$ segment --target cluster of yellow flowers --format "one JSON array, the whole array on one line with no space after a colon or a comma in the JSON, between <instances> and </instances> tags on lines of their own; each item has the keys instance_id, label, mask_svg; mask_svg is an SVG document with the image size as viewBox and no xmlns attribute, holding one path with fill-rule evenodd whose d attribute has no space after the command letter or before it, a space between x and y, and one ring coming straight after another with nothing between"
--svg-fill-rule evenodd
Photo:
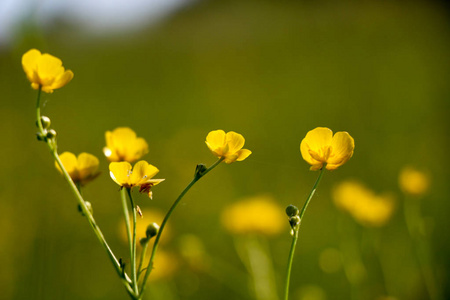
<instances>
[{"instance_id":1,"label":"cluster of yellow flowers","mask_svg":"<svg viewBox=\"0 0 450 300\"><path fill-rule=\"evenodd\" d=\"M395 208L393 196L389 195L378 195L357 181L345 181L336 186L333 192L333 200L337 207L347 212L359 223L364 226L373 227L379 227L384 225L389 220L393 213Z\"/></svg>"},{"instance_id":2,"label":"cluster of yellow flowers","mask_svg":"<svg viewBox=\"0 0 450 300\"><path fill-rule=\"evenodd\" d=\"M141 159L148 151L148 145L144 138L138 137L134 131L127 127L120 127L105 133L106 145L103 149L103 153L110 162L109 169L112 180L129 193L133 222L129 221L126 200L123 196L127 233L130 249L131 279L127 279L124 263L115 258L95 222L88 206L79 192L79 188L98 176L99 161L94 155L83 152L77 156L67 151L58 156L56 144L56 131L49 129L50 119L40 115L40 99L41 91L48 93L62 87L72 80L73 72L64 68L60 59L32 48L22 56L22 66L33 89L38 90L37 113L39 131L38 138L47 143L56 161L56 166L69 182L76 195L83 213L88 217L92 228L108 253L117 271L124 281L128 292L133 299L140 299L153 264L153 259L164 227L173 210L183 196L197 180L223 161L227 164L244 160L253 153L249 150L244 148L245 140L242 135L233 131L214 130L208 133L205 141L208 148L219 160L208 169L202 164L197 165L195 176L193 180L174 202L161 224L152 223L147 228L145 238L141 239L142 251L141 262L136 266L136 215L142 211L134 203L131 196L131 189L135 187L152 198L152 187L165 180L152 178L159 172L158 168ZM353 138L346 132L333 133L329 128L317 127L307 133L300 145L300 151L304 160L311 165L310 170L322 170L299 216L299 209L290 206L287 212L293 235L293 246L290 255L290 265L298 234L299 224L307 205L313 196L324 170L335 170L344 164L353 156L355 144ZM272 198L265 196L260 196L237 202L224 210L222 217L223 225L232 233L258 233L266 235L273 235L282 232L286 219L282 210ZM368 192L360 189L358 195L343 199L341 205L348 208L352 213L361 215L363 205L383 202ZM143 269L141 267L150 238L156 236L147 268ZM138 272L146 270L140 290ZM369 220L374 224L379 224L380 220ZM356 206L353 201L360 202ZM163 254L159 260L165 259Z\"/></svg>"}]
</instances>

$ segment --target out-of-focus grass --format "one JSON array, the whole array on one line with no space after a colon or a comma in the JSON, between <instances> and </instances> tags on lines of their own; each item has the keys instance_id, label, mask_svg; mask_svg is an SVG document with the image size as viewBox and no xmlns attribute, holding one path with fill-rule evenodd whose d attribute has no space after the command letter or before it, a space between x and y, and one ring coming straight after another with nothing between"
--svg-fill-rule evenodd
<instances>
[{"instance_id":1,"label":"out-of-focus grass","mask_svg":"<svg viewBox=\"0 0 450 300\"><path fill-rule=\"evenodd\" d=\"M75 79L64 88L44 97L43 114L48 115L57 131L60 150L78 153L84 151L100 156L103 174L86 188L85 196L93 205L96 218L118 256L127 257L126 247L118 237L121 218L118 188L108 176L108 162L101 157L105 131L128 125L149 142L150 152L145 158L160 169L160 177L167 181L154 188L154 200L136 196L140 207L166 210L192 176L197 163L211 164L215 160L204 143L207 132L217 129L233 130L243 134L253 154L244 162L220 166L200 182L185 198L171 220L174 235L195 234L201 239L210 255L242 269L229 236L221 227L219 217L224 206L240 197L264 193L272 194L282 205L302 204L316 177L301 158L298 145L307 131L319 125L350 132L356 143L355 156L344 166L331 174L327 172L303 222L292 277L293 296L299 299L310 290L329 299L348 299L350 291L343 272L323 274L317 260L324 249L338 246L341 240L337 232L337 222L341 217L330 201L330 189L336 183L350 177L361 179L378 192L389 191L396 192L399 208L402 198L397 187L397 177L402 165L412 164L429 170L433 177L432 189L426 200L425 210L433 229L433 245L442 278L448 277L449 225L446 213L450 207L446 160L449 143L447 130L449 63L448 20L438 5L426 3L309 3L262 1L215 1L196 4L179 12L159 25L129 36L105 39L88 39L63 26L38 41L25 34L11 51L0 53L1 126L2 132L0 187L0 258L0 289L5 299L124 299L126 295L87 223L76 211L76 204L65 183L55 170L45 145L35 141L34 112L36 92L30 89L20 66L20 57L29 48L36 47L62 58L64 65L75 72ZM417 269L400 209L390 223L380 232L386 268L385 278L393 295L403 299L424 299L426 294ZM249 299L205 273L196 273L183 264L174 279L151 293L169 299L212 299ZM290 240L286 221L286 234L269 240L281 288ZM369 259L370 280L366 290L371 300L383 293L382 278L378 265ZM234 286L248 294L246 282L236 282ZM175 251L178 241L174 236L170 249Z\"/></svg>"}]
</instances>

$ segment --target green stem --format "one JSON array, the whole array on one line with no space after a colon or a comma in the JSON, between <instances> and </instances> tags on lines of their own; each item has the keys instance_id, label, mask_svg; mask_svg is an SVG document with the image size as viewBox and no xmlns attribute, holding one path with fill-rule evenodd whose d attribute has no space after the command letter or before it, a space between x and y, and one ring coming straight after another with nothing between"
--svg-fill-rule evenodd
<instances>
[{"instance_id":1,"label":"green stem","mask_svg":"<svg viewBox=\"0 0 450 300\"><path fill-rule=\"evenodd\" d=\"M414 249L418 262L421 274L427 291L431 300L438 300L443 299L440 290L438 286L438 282L435 277L436 277L433 271L433 262L429 240L425 235L420 233L420 226L423 226L424 222L421 212L419 199L413 199L412 198L404 200L404 210L405 220L410 236L412 240Z\"/></svg>"},{"instance_id":2,"label":"green stem","mask_svg":"<svg viewBox=\"0 0 450 300\"><path fill-rule=\"evenodd\" d=\"M141 249L141 254L139 264L137 269L138 271L137 279L139 279L141 272L145 271L143 269L142 271L142 266L145 259L146 253L149 244L148 240L143 246L142 251Z\"/></svg>"},{"instance_id":3,"label":"green stem","mask_svg":"<svg viewBox=\"0 0 450 300\"><path fill-rule=\"evenodd\" d=\"M130 257L130 264L132 260L132 240L131 225L128 207L126 196L126 188L121 188L120 195L121 193L121 198L123 211L126 228L126 230L128 242Z\"/></svg>"},{"instance_id":4,"label":"green stem","mask_svg":"<svg viewBox=\"0 0 450 300\"><path fill-rule=\"evenodd\" d=\"M99 241L107 253L116 271L120 277L127 290L128 294L133 297L133 292L130 286L131 281L127 275L123 272L120 264L107 243L101 231L97 225L93 216L86 205L84 200L72 179L71 178L60 159L55 146L50 139L46 139L46 142L54 159L60 168L65 178L74 194L83 213L87 218L92 229L96 235ZM45 132L40 119L41 118L40 111L40 102L41 88L39 88L37 102L36 111L37 125L41 134L45 137Z\"/></svg>"},{"instance_id":5,"label":"green stem","mask_svg":"<svg viewBox=\"0 0 450 300\"><path fill-rule=\"evenodd\" d=\"M293 228L293 237L291 245L288 259L288 263L286 275L285 288L285 295L284 300L288 300L289 296L289 292L290 278L294 254L298 238L298 235L301 223L303 219L303 216L311 200L315 193L319 183L323 175L323 172L325 168L325 164L321 169L318 177L306 201L303 206L299 216L300 220L299 224Z\"/></svg>"},{"instance_id":6,"label":"green stem","mask_svg":"<svg viewBox=\"0 0 450 300\"><path fill-rule=\"evenodd\" d=\"M158 247L161 236L166 224L174 210L179 203L183 197L190 189L195 183L208 173L223 161L225 158L223 157L218 160L212 165L202 173L196 173L193 180L189 183L174 202L167 213L161 225L155 240L152 251L150 259L146 269L144 278L141 289L139 294L142 295L145 289L146 283L151 272L155 255Z\"/></svg>"},{"instance_id":7,"label":"green stem","mask_svg":"<svg viewBox=\"0 0 450 300\"><path fill-rule=\"evenodd\" d=\"M136 225L137 213L136 206L133 201L131 192L131 188L126 188L132 209L133 224L132 235L131 259L131 271L134 293L135 291L135 295L139 296L138 282L137 280L136 259Z\"/></svg>"}]
</instances>

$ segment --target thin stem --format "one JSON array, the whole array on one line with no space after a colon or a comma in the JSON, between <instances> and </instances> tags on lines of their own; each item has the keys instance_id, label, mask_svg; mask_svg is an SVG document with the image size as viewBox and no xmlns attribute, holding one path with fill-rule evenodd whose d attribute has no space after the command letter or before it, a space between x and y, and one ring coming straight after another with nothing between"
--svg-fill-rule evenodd
<instances>
[{"instance_id":1,"label":"thin stem","mask_svg":"<svg viewBox=\"0 0 450 300\"><path fill-rule=\"evenodd\" d=\"M195 183L208 173L223 161L225 158L223 157L218 160L212 165L207 169L201 173L196 173L193 180L189 183L174 202L167 213L158 231L153 247L149 263L148 263L141 289L139 294L142 295L145 289L146 283L151 272L155 255L158 247L161 236L166 224L174 210L179 203L183 197L190 189Z\"/></svg>"},{"instance_id":2,"label":"thin stem","mask_svg":"<svg viewBox=\"0 0 450 300\"><path fill-rule=\"evenodd\" d=\"M289 292L290 278L294 254L298 238L298 235L303 216L311 200L315 193L319 183L321 180L325 166L323 166L320 171L319 175L306 201L303 206L301 211L299 215L300 219L299 224L295 226L292 230L293 230L293 237L291 245L288 259L288 263L286 275L285 288L285 295L284 300L288 300L289 296Z\"/></svg>"},{"instance_id":3,"label":"thin stem","mask_svg":"<svg viewBox=\"0 0 450 300\"><path fill-rule=\"evenodd\" d=\"M127 201L126 196L126 188L122 188L120 192L121 196L123 211L126 228L126 230L128 242L130 257L130 264L132 260L132 239L131 226L129 213ZM133 285L133 281L132 279L132 283Z\"/></svg>"},{"instance_id":4,"label":"thin stem","mask_svg":"<svg viewBox=\"0 0 450 300\"><path fill-rule=\"evenodd\" d=\"M431 300L439 300L443 298L433 271L433 261L430 247L429 240L425 234L421 234L420 229L418 224L423 224L424 222L421 212L419 199L412 199L412 198L404 200L404 209L405 221L411 238L421 274L424 281L425 287Z\"/></svg>"},{"instance_id":5,"label":"thin stem","mask_svg":"<svg viewBox=\"0 0 450 300\"><path fill-rule=\"evenodd\" d=\"M68 182L71 189L74 194L83 213L87 218L92 229L96 235L99 241L107 253L115 269L125 286L127 290L128 294L132 295L133 293L129 284L131 281L128 276L124 273L120 264L107 243L101 231L97 225L93 216L86 204L77 187L71 178L60 159L55 146L52 144L51 140L47 139L46 142L54 159L61 170L65 179ZM39 88L37 101L36 110L37 125L41 134L45 137L45 132L40 119L41 118L40 111L40 102L41 88Z\"/></svg>"},{"instance_id":6,"label":"thin stem","mask_svg":"<svg viewBox=\"0 0 450 300\"><path fill-rule=\"evenodd\" d=\"M141 251L140 259L139 264L137 269L138 271L137 279L139 279L140 276L143 270L142 271L142 266L145 259L145 258L149 243L149 241L147 241L143 246L143 247Z\"/></svg>"},{"instance_id":7,"label":"thin stem","mask_svg":"<svg viewBox=\"0 0 450 300\"><path fill-rule=\"evenodd\" d=\"M127 188L127 191L130 202L132 209L133 224L132 235L131 259L131 273L133 285L133 288L136 295L139 296L139 292L137 279L136 260L136 225L137 213L136 206L133 201L131 192L131 188Z\"/></svg>"}]
</instances>

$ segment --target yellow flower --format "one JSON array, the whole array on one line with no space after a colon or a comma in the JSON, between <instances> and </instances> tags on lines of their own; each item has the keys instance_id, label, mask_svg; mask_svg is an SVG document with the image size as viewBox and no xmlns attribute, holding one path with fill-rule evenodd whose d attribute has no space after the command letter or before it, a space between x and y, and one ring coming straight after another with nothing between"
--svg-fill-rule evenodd
<instances>
[{"instance_id":1,"label":"yellow flower","mask_svg":"<svg viewBox=\"0 0 450 300\"><path fill-rule=\"evenodd\" d=\"M206 143L208 147L212 152L216 156L220 158L224 158L225 163L229 164L236 161L242 161L248 157L252 152L246 149L241 149L244 145L245 141L244 137L242 135L232 131L226 133L222 130L216 130L209 133L206 138Z\"/></svg>"},{"instance_id":2,"label":"yellow flower","mask_svg":"<svg viewBox=\"0 0 450 300\"><path fill-rule=\"evenodd\" d=\"M300 148L303 159L311 165L310 170L320 170L325 162L327 170L334 170L336 169L348 161L353 155L355 145L354 140L347 132L337 132L333 137L333 133L330 129L322 127L317 127L307 133L306 137L301 142Z\"/></svg>"},{"instance_id":3,"label":"yellow flower","mask_svg":"<svg viewBox=\"0 0 450 300\"><path fill-rule=\"evenodd\" d=\"M231 205L224 210L221 218L223 226L230 232L236 234L258 233L265 235L274 235L278 234L285 229L286 221L286 217L282 208L269 196L258 196L242 200Z\"/></svg>"},{"instance_id":4,"label":"yellow flower","mask_svg":"<svg viewBox=\"0 0 450 300\"><path fill-rule=\"evenodd\" d=\"M429 178L426 174L415 169L410 167L405 167L401 172L399 178L399 183L400 187L405 194L409 194L411 195L418 196L422 195L428 191L429 185Z\"/></svg>"},{"instance_id":5,"label":"yellow flower","mask_svg":"<svg viewBox=\"0 0 450 300\"><path fill-rule=\"evenodd\" d=\"M60 88L67 84L74 76L73 72L69 70L65 70L60 59L49 54L43 53L36 49L31 49L22 56L22 65L28 79L31 83L31 87L37 90L40 86L43 92L52 93L54 89Z\"/></svg>"},{"instance_id":6,"label":"yellow flower","mask_svg":"<svg viewBox=\"0 0 450 300\"><path fill-rule=\"evenodd\" d=\"M347 181L339 184L333 191L333 199L336 206L341 209L348 212L357 222L364 226L373 227L379 227L384 225L391 217L395 209L394 200L390 195L377 195L371 190L360 183L355 181Z\"/></svg>"},{"instance_id":7,"label":"yellow flower","mask_svg":"<svg viewBox=\"0 0 450 300\"><path fill-rule=\"evenodd\" d=\"M151 187L158 184L165 179L151 179L160 171L155 167L147 163L148 162L142 160L136 163L133 169L130 163L126 162L114 162L110 163L109 168L111 177L116 183L122 187L129 188L136 186L140 186L140 192L147 192L151 199Z\"/></svg>"},{"instance_id":8,"label":"yellow flower","mask_svg":"<svg viewBox=\"0 0 450 300\"><path fill-rule=\"evenodd\" d=\"M107 131L105 135L106 139L106 147L104 147L103 151L108 160L112 162L125 161L129 162L133 162L139 159L148 152L148 146L146 142L143 138L138 138L133 130L127 127L120 127L112 131Z\"/></svg>"},{"instance_id":9,"label":"yellow flower","mask_svg":"<svg viewBox=\"0 0 450 300\"><path fill-rule=\"evenodd\" d=\"M74 182L83 185L97 177L99 175L98 168L99 164L99 160L94 156L90 154L84 152L80 154L76 157L73 153L67 152L63 152L59 157L64 167ZM55 163L56 168L62 173L62 171L56 162Z\"/></svg>"}]
</instances>

